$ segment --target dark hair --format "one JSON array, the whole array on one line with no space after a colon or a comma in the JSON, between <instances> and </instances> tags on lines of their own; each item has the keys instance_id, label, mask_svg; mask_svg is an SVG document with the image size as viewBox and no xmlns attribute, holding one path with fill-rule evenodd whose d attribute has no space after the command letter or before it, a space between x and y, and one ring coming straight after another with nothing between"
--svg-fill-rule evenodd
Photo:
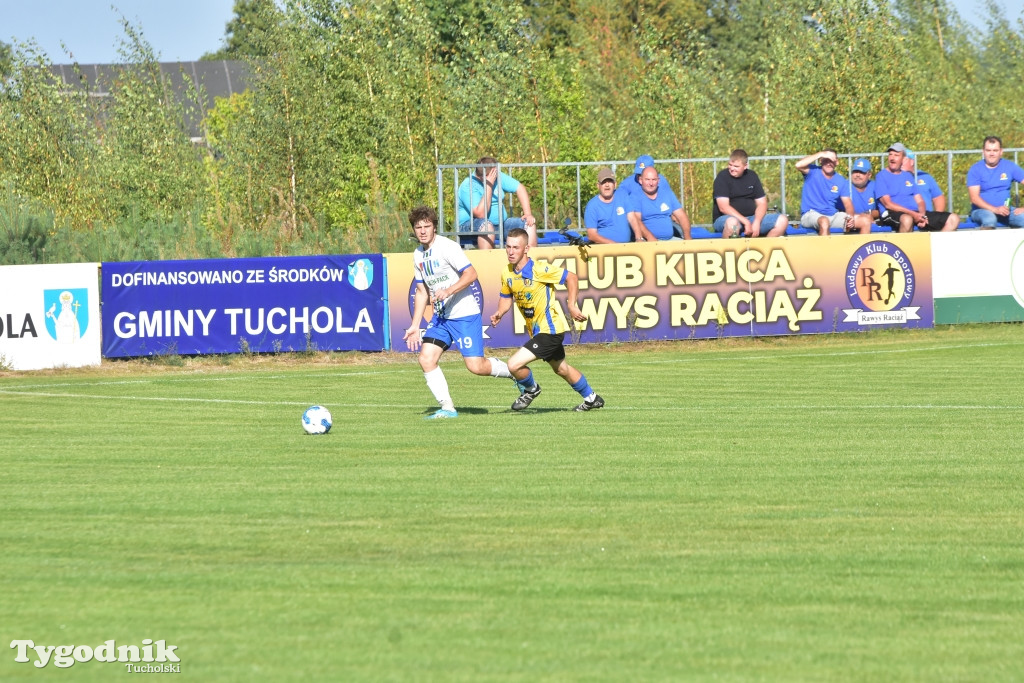
<instances>
[{"instance_id":1,"label":"dark hair","mask_svg":"<svg viewBox=\"0 0 1024 683\"><path fill-rule=\"evenodd\" d=\"M489 169L497 165L497 159L490 156L485 156L478 159L475 171L476 176L482 179L486 174Z\"/></svg>"},{"instance_id":2,"label":"dark hair","mask_svg":"<svg viewBox=\"0 0 1024 683\"><path fill-rule=\"evenodd\" d=\"M433 225L436 231L437 227L438 219L436 211L431 207L420 205L411 210L409 214L409 219L411 226L415 227L416 224L424 220L429 220Z\"/></svg>"},{"instance_id":3,"label":"dark hair","mask_svg":"<svg viewBox=\"0 0 1024 683\"><path fill-rule=\"evenodd\" d=\"M1002 149L1003 145L1000 138L996 136L989 136L985 138L983 145L994 142L998 144Z\"/></svg>"},{"instance_id":4,"label":"dark hair","mask_svg":"<svg viewBox=\"0 0 1024 683\"><path fill-rule=\"evenodd\" d=\"M527 244L529 241L529 234L525 229L516 227L509 230L506 237L506 240L513 237L522 237L527 239Z\"/></svg>"}]
</instances>

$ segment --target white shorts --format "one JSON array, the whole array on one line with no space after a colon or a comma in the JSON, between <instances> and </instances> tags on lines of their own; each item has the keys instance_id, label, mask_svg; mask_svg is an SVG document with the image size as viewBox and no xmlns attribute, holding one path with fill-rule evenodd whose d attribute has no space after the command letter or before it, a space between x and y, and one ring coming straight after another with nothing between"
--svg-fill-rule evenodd
<instances>
[{"instance_id":1,"label":"white shorts","mask_svg":"<svg viewBox=\"0 0 1024 683\"><path fill-rule=\"evenodd\" d=\"M800 223L801 227L809 229L818 229L818 218L825 217L829 219L829 228L845 228L847 218L849 214L840 211L830 216L811 210L802 215Z\"/></svg>"}]
</instances>

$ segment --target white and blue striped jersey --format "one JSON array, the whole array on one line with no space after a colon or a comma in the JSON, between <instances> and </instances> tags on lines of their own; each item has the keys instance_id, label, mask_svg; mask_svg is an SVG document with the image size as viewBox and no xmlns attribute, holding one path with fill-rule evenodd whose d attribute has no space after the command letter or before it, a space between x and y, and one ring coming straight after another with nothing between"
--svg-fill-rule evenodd
<instances>
[{"instance_id":1,"label":"white and blue striped jersey","mask_svg":"<svg viewBox=\"0 0 1024 683\"><path fill-rule=\"evenodd\" d=\"M450 287L456 283L464 270L472 265L459 244L441 235L436 235L429 248L424 249L423 245L418 246L413 255L414 261L415 281L424 283L431 295L440 290ZM471 288L467 287L447 300L443 311L438 311L439 316L445 318L463 318L481 314L480 303L474 295Z\"/></svg>"}]
</instances>

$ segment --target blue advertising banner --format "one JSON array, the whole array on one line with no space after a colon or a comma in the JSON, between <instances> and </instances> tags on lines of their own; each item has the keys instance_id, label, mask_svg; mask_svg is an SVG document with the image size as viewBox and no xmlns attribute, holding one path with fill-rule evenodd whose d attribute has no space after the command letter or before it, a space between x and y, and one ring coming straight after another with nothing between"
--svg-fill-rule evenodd
<instances>
[{"instance_id":1,"label":"blue advertising banner","mask_svg":"<svg viewBox=\"0 0 1024 683\"><path fill-rule=\"evenodd\" d=\"M191 355L216 353L347 350L380 351L386 348L387 303L385 293L386 275L382 254L102 263L102 354L108 358L171 354Z\"/></svg>"}]
</instances>

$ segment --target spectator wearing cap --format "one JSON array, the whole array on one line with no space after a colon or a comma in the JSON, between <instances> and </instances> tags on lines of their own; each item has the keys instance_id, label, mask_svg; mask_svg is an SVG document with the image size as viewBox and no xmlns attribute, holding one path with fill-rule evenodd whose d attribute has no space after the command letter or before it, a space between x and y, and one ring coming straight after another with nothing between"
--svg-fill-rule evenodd
<instances>
[{"instance_id":1,"label":"spectator wearing cap","mask_svg":"<svg viewBox=\"0 0 1024 683\"><path fill-rule=\"evenodd\" d=\"M788 216L778 213L767 213L767 197L758 175L748 167L748 155L743 149L736 149L731 153L727 167L717 174L713 183L713 230L725 237L737 237L742 234L748 237L772 237L784 235L788 227Z\"/></svg>"},{"instance_id":2,"label":"spectator wearing cap","mask_svg":"<svg viewBox=\"0 0 1024 683\"><path fill-rule=\"evenodd\" d=\"M629 178L623 181L618 188L632 195L637 196L643 192L641 181L641 175L644 169L650 167L654 167L655 163L653 159L650 155L641 155L636 160L634 168L634 174ZM666 177L659 172L659 188L663 188L671 191L671 188Z\"/></svg>"},{"instance_id":3,"label":"spectator wearing cap","mask_svg":"<svg viewBox=\"0 0 1024 683\"><path fill-rule=\"evenodd\" d=\"M875 183L871 178L872 166L869 160L862 158L854 160L851 169L851 200L855 213L855 219L862 234L870 231L871 225L879 219L879 212L877 208L875 192ZM867 230L863 230L866 225Z\"/></svg>"},{"instance_id":4,"label":"spectator wearing cap","mask_svg":"<svg viewBox=\"0 0 1024 683\"><path fill-rule=\"evenodd\" d=\"M947 207L946 197L935 179L929 173L916 169L916 154L908 148L901 169L915 175L915 182L918 190L925 202L926 211L934 211L945 212ZM956 221L959 225L959 215Z\"/></svg>"},{"instance_id":5,"label":"spectator wearing cap","mask_svg":"<svg viewBox=\"0 0 1024 683\"><path fill-rule=\"evenodd\" d=\"M1002 158L1003 151L1001 139L991 135L983 140L983 159L975 163L969 170L967 176L967 186L972 206L970 219L982 229L989 229L999 226L1018 228L1024 227L1024 208L1011 206L1010 190L1014 181L1020 183L1024 182L1024 170L1015 163Z\"/></svg>"},{"instance_id":6,"label":"spectator wearing cap","mask_svg":"<svg viewBox=\"0 0 1024 683\"><path fill-rule=\"evenodd\" d=\"M877 200L880 205L880 223L900 232L911 232L915 226L920 230L933 231L954 231L960 221L957 215L944 212L927 211L924 200L917 187L914 175L901 169L907 150L903 144L896 142L887 149L887 166L878 173L875 180L875 188Z\"/></svg>"},{"instance_id":7,"label":"spectator wearing cap","mask_svg":"<svg viewBox=\"0 0 1024 683\"><path fill-rule=\"evenodd\" d=\"M796 162L796 167L804 176L804 182L801 198L801 227L816 230L823 236L829 234L831 228L841 228L846 232L853 232L859 229L855 227L855 214L850 196L849 183L842 175L837 172L838 156L835 150L829 148L805 157Z\"/></svg>"},{"instance_id":8,"label":"spectator wearing cap","mask_svg":"<svg viewBox=\"0 0 1024 683\"><path fill-rule=\"evenodd\" d=\"M630 219L631 214L636 220L632 222L640 226L633 196L621 189L617 189L615 175L609 167L603 167L598 171L597 178L598 194L588 201L584 211L584 223L589 241L593 243L623 243L631 241L653 241L653 236L649 232L636 234Z\"/></svg>"},{"instance_id":9,"label":"spectator wearing cap","mask_svg":"<svg viewBox=\"0 0 1024 683\"><path fill-rule=\"evenodd\" d=\"M677 224L684 239L690 239L690 221L684 209L664 176L656 170L652 156L643 155L637 158L633 176L622 183L619 189L628 193L633 199L638 213L630 219L635 238L646 241L657 240L670 240L676 238L677 234L673 221Z\"/></svg>"},{"instance_id":10,"label":"spectator wearing cap","mask_svg":"<svg viewBox=\"0 0 1024 683\"><path fill-rule=\"evenodd\" d=\"M528 244L532 247L537 245L536 219L532 215L528 191L525 186L511 176L499 171L497 159L486 156L479 159L474 174L461 183L458 190L457 218L460 232L477 232L476 245L478 249L493 249L495 245L495 226L501 225L505 234L513 228L525 228L528 234ZM523 212L522 218L509 217L504 205L505 194L515 194ZM471 243L471 236L459 238L464 247Z\"/></svg>"}]
</instances>

